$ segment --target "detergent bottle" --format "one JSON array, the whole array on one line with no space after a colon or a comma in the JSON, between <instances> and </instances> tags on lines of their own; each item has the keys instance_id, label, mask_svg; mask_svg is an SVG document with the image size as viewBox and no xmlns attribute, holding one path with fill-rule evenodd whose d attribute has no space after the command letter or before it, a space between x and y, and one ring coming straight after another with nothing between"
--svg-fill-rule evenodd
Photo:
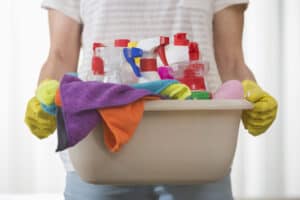
<instances>
[{"instance_id":1,"label":"detergent bottle","mask_svg":"<svg viewBox=\"0 0 300 200\"><path fill-rule=\"evenodd\" d=\"M103 82L104 78L104 62L102 58L101 57L101 48L102 48L105 46L101 43L96 43L96 41L93 45L93 49L92 64L92 73L89 73L88 77L88 81L98 81Z\"/></svg>"},{"instance_id":2,"label":"detergent bottle","mask_svg":"<svg viewBox=\"0 0 300 200\"><path fill-rule=\"evenodd\" d=\"M185 33L178 33L173 36L173 42L169 45L166 48L166 52L165 52L168 63L171 66L176 63L185 62L189 61L189 41L187 38L187 34Z\"/></svg>"}]
</instances>

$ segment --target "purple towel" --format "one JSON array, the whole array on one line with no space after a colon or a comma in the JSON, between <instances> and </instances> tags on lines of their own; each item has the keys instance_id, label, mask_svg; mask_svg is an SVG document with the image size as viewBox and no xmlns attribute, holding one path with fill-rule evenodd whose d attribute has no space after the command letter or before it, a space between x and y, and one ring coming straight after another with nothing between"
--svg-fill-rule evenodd
<instances>
[{"instance_id":1,"label":"purple towel","mask_svg":"<svg viewBox=\"0 0 300 200\"><path fill-rule=\"evenodd\" d=\"M65 132L67 136L67 144L63 147L56 149L59 151L75 145L88 135L91 130L101 121L101 118L97 111L98 109L126 105L146 96L153 95L151 92L143 89L135 89L129 86L116 84L104 83L93 81L84 82L77 78L69 75L65 75L62 80L60 86L60 92L62 104L62 113L65 123Z\"/></svg>"}]
</instances>

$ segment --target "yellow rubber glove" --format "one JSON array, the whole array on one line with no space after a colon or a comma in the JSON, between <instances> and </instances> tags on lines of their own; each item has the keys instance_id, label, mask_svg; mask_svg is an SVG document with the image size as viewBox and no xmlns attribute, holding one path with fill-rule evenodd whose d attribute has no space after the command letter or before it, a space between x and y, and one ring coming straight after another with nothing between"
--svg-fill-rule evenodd
<instances>
[{"instance_id":1,"label":"yellow rubber glove","mask_svg":"<svg viewBox=\"0 0 300 200\"><path fill-rule=\"evenodd\" d=\"M191 96L191 92L189 88L186 85L178 83L174 83L176 84L172 84L163 90L163 91L159 93L164 96L167 96L173 99L183 100L190 96Z\"/></svg>"},{"instance_id":2,"label":"yellow rubber glove","mask_svg":"<svg viewBox=\"0 0 300 200\"><path fill-rule=\"evenodd\" d=\"M242 83L243 86L245 99L254 104L253 110L247 110L243 111L242 119L245 129L247 129L250 134L257 136L265 132L271 125L276 118L277 110L277 101L271 96L266 92L261 89L255 82L248 80L244 80Z\"/></svg>"},{"instance_id":3,"label":"yellow rubber glove","mask_svg":"<svg viewBox=\"0 0 300 200\"><path fill-rule=\"evenodd\" d=\"M41 139L45 138L52 134L55 131L56 127L56 120L55 116L53 116L43 111L41 107L40 103L36 97L32 97L34 98L31 98L27 105L27 109L25 115L25 122L31 131L34 135Z\"/></svg>"},{"instance_id":4,"label":"yellow rubber glove","mask_svg":"<svg viewBox=\"0 0 300 200\"><path fill-rule=\"evenodd\" d=\"M45 80L39 85L36 91L36 96L39 101L44 104L48 106L54 103L54 99L56 94L56 91L59 87L59 82L56 80Z\"/></svg>"}]
</instances>

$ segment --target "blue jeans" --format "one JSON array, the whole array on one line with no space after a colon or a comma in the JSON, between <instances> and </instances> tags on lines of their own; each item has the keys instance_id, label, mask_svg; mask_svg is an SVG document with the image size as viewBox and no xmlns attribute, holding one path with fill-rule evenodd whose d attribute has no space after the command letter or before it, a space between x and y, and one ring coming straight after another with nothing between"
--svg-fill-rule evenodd
<instances>
[{"instance_id":1,"label":"blue jeans","mask_svg":"<svg viewBox=\"0 0 300 200\"><path fill-rule=\"evenodd\" d=\"M66 200L202 200L233 200L232 194L231 187L230 175L226 176L222 179L216 182L212 183L197 185L191 185L177 186L173 185L153 186L119 186L97 185L87 183L81 180L79 176L74 172L68 172L66 178L66 186L64 194Z\"/></svg>"}]
</instances>

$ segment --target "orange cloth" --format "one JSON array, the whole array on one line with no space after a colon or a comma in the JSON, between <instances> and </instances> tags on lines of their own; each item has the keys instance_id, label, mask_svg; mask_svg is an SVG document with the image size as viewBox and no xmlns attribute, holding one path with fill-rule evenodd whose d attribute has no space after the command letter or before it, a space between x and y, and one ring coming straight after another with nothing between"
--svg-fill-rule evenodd
<instances>
[{"instance_id":1,"label":"orange cloth","mask_svg":"<svg viewBox=\"0 0 300 200\"><path fill-rule=\"evenodd\" d=\"M55 105L59 107L62 107L62 103L61 98L60 91L61 90L57 89L55 97Z\"/></svg>"},{"instance_id":2,"label":"orange cloth","mask_svg":"<svg viewBox=\"0 0 300 200\"><path fill-rule=\"evenodd\" d=\"M130 104L123 106L115 107L111 108L99 109L98 112L101 115L104 122L103 124L104 126L103 130L104 132L104 141L108 149L112 152L116 152L120 149L122 145L126 143L130 140L139 124L142 118L144 110L144 100L156 100L161 98L154 96L147 96Z\"/></svg>"}]
</instances>

